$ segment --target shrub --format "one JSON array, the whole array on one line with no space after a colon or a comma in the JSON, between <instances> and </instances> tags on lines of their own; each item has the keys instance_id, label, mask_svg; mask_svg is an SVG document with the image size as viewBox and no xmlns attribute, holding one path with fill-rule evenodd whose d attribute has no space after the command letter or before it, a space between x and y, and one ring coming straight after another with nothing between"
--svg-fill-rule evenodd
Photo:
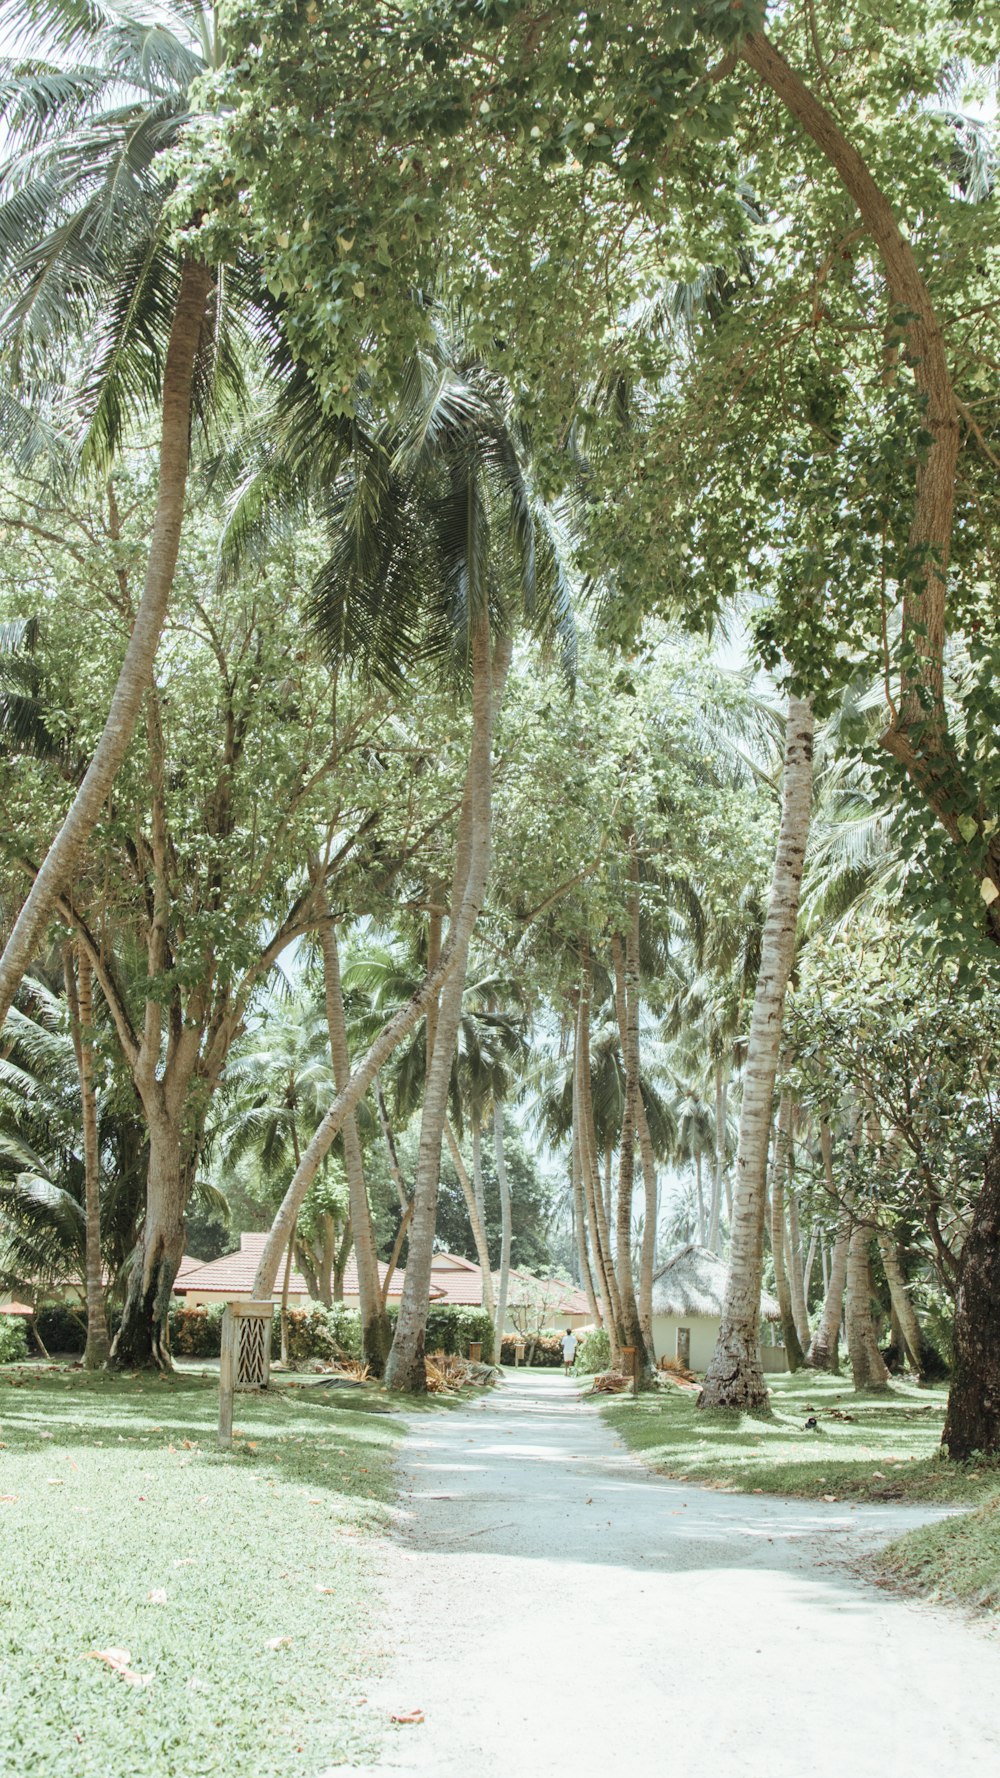
<instances>
[{"instance_id":1,"label":"shrub","mask_svg":"<svg viewBox=\"0 0 1000 1778\"><path fill-rule=\"evenodd\" d=\"M294 1364L305 1362L313 1358L331 1362L341 1357L361 1358L361 1323L359 1311L336 1303L328 1308L317 1306L309 1310L295 1309L288 1313L288 1347L289 1361ZM280 1350L280 1311L275 1311L271 1353L276 1356Z\"/></svg>"},{"instance_id":2,"label":"shrub","mask_svg":"<svg viewBox=\"0 0 1000 1778\"><path fill-rule=\"evenodd\" d=\"M56 1303L38 1310L34 1319L38 1334L47 1352L51 1354L74 1355L83 1353L86 1345L86 1319L84 1311L75 1309L64 1303Z\"/></svg>"},{"instance_id":3,"label":"shrub","mask_svg":"<svg viewBox=\"0 0 1000 1778\"><path fill-rule=\"evenodd\" d=\"M0 1319L0 1364L16 1363L25 1359L28 1355L27 1334L23 1319L19 1317L3 1315Z\"/></svg>"},{"instance_id":4,"label":"shrub","mask_svg":"<svg viewBox=\"0 0 1000 1778\"><path fill-rule=\"evenodd\" d=\"M449 1305L437 1306L431 1303L428 1314L425 1345L428 1352L442 1351L467 1358L470 1342L481 1342L483 1362L493 1362L494 1345L494 1328L488 1313L482 1307L468 1307Z\"/></svg>"},{"instance_id":5,"label":"shrub","mask_svg":"<svg viewBox=\"0 0 1000 1778\"><path fill-rule=\"evenodd\" d=\"M585 1374L599 1374L609 1369L611 1360L610 1340L607 1331L602 1328L594 1328L582 1334L575 1361L575 1369Z\"/></svg>"},{"instance_id":6,"label":"shrub","mask_svg":"<svg viewBox=\"0 0 1000 1778\"><path fill-rule=\"evenodd\" d=\"M189 1306L182 1302L173 1302L170 1307L168 1318L171 1353L177 1357L204 1358L219 1358L221 1349L221 1327L223 1305Z\"/></svg>"}]
</instances>

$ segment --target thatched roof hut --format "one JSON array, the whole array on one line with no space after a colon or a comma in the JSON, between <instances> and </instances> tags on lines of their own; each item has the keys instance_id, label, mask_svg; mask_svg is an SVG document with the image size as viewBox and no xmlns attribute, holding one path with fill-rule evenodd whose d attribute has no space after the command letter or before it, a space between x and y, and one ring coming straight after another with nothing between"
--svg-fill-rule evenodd
<instances>
[{"instance_id":1,"label":"thatched roof hut","mask_svg":"<svg viewBox=\"0 0 1000 1778\"><path fill-rule=\"evenodd\" d=\"M726 1263L713 1251L692 1243L679 1250L654 1276L652 1298L653 1316L687 1317L721 1317L728 1270ZM780 1313L778 1302L765 1291L761 1294L761 1316L768 1321L779 1321Z\"/></svg>"}]
</instances>

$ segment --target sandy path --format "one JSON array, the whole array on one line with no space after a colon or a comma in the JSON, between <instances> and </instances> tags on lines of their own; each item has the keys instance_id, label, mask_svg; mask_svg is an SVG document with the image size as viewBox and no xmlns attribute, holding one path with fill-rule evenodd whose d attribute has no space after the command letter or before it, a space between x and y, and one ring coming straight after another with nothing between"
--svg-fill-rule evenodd
<instances>
[{"instance_id":1,"label":"sandy path","mask_svg":"<svg viewBox=\"0 0 1000 1778\"><path fill-rule=\"evenodd\" d=\"M994 1773L1000 1763L1000 1640L961 1620L884 1594L843 1570L843 1557L933 1514L895 1506L855 1508L722 1494L656 1478L628 1455L600 1416L559 1373L511 1373L505 1385L460 1411L414 1419L403 1451L400 1537L387 1556L386 1582L399 1643L373 1703L389 1712L420 1706L426 1722L391 1732L378 1772L401 1778L847 1778L919 1778L971 1770Z\"/></svg>"}]
</instances>

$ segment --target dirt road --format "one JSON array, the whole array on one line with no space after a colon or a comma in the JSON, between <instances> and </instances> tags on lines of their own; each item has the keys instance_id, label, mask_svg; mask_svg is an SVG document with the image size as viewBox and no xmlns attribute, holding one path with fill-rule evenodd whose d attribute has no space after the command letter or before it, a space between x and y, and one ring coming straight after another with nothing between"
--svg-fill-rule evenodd
<instances>
[{"instance_id":1,"label":"dirt road","mask_svg":"<svg viewBox=\"0 0 1000 1778\"><path fill-rule=\"evenodd\" d=\"M718 1493L656 1478L627 1453L598 1413L560 1373L508 1372L506 1383L466 1408L414 1419L403 1457L399 1539L386 1560L386 1581L398 1648L372 1702L387 1713L422 1709L423 1724L390 1730L379 1772L398 1778L908 1778L1000 1768L1000 1640L973 1625L881 1592L845 1570L844 1559L934 1513L897 1507L857 1508Z\"/></svg>"}]
</instances>

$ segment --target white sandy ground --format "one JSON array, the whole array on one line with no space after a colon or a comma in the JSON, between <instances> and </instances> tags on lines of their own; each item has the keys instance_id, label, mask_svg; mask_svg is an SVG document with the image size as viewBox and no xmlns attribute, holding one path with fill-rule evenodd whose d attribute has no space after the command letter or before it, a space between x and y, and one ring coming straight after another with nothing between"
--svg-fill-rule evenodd
<instances>
[{"instance_id":1,"label":"white sandy ground","mask_svg":"<svg viewBox=\"0 0 1000 1778\"><path fill-rule=\"evenodd\" d=\"M381 1763L362 1772L394 1778L943 1778L1000 1773L1000 1639L969 1621L881 1592L844 1566L873 1546L938 1512L891 1506L856 1507L721 1493L656 1477L629 1455L599 1413L561 1373L508 1372L505 1383L460 1410L412 1418L401 1461L402 1513L385 1565L394 1649L369 1703L382 1715L422 1708L423 1724L389 1730Z\"/></svg>"}]
</instances>

